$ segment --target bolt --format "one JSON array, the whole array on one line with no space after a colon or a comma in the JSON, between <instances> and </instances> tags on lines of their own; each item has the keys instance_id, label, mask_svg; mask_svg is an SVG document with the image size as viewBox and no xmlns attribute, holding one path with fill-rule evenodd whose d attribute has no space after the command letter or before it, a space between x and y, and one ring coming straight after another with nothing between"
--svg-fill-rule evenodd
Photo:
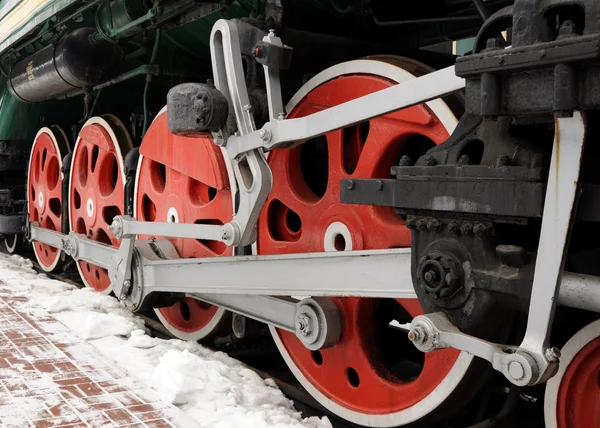
<instances>
[{"instance_id":1,"label":"bolt","mask_svg":"<svg viewBox=\"0 0 600 428\"><path fill-rule=\"evenodd\" d=\"M239 339L243 338L245 334L245 330L244 319L243 317L238 315L233 318L233 323L232 327L235 337L239 338Z\"/></svg>"},{"instance_id":2,"label":"bolt","mask_svg":"<svg viewBox=\"0 0 600 428\"><path fill-rule=\"evenodd\" d=\"M496 159L496 167L510 166L511 162L511 161L510 157L506 155L503 155Z\"/></svg>"},{"instance_id":3,"label":"bolt","mask_svg":"<svg viewBox=\"0 0 600 428\"><path fill-rule=\"evenodd\" d=\"M121 238L122 232L122 228L123 224L121 219L119 217L115 217L112 222L109 228L113 234L116 238Z\"/></svg>"},{"instance_id":4,"label":"bolt","mask_svg":"<svg viewBox=\"0 0 600 428\"><path fill-rule=\"evenodd\" d=\"M460 227L459 223L455 221L451 221L448 225L448 231L454 234L458 234L460 231Z\"/></svg>"},{"instance_id":5,"label":"bolt","mask_svg":"<svg viewBox=\"0 0 600 428\"><path fill-rule=\"evenodd\" d=\"M470 157L467 155L462 155L458 160L458 162L457 162L459 166L471 165L472 163Z\"/></svg>"},{"instance_id":6,"label":"bolt","mask_svg":"<svg viewBox=\"0 0 600 428\"><path fill-rule=\"evenodd\" d=\"M247 105L244 105L243 109L247 112L249 112L251 109L251 105L249 104L245 104Z\"/></svg>"},{"instance_id":7,"label":"bolt","mask_svg":"<svg viewBox=\"0 0 600 428\"><path fill-rule=\"evenodd\" d=\"M441 227L441 225L439 221L435 219L432 219L428 221L427 226L428 230L432 232L434 231L438 231Z\"/></svg>"},{"instance_id":8,"label":"bolt","mask_svg":"<svg viewBox=\"0 0 600 428\"><path fill-rule=\"evenodd\" d=\"M516 361L511 361L508 366L508 372L511 377L515 380L520 380L524 378L525 374L525 370L521 363L520 363Z\"/></svg>"},{"instance_id":9,"label":"bolt","mask_svg":"<svg viewBox=\"0 0 600 428\"><path fill-rule=\"evenodd\" d=\"M383 190L384 185L383 181L379 180L376 180L375 184L376 190L381 191Z\"/></svg>"},{"instance_id":10,"label":"bolt","mask_svg":"<svg viewBox=\"0 0 600 428\"><path fill-rule=\"evenodd\" d=\"M436 159L432 156L431 155L427 155L423 160L425 166L435 166L437 163Z\"/></svg>"},{"instance_id":11,"label":"bolt","mask_svg":"<svg viewBox=\"0 0 600 428\"><path fill-rule=\"evenodd\" d=\"M62 245L63 250L68 254L70 254L71 250L71 246L70 242L67 238L63 238L61 243Z\"/></svg>"},{"instance_id":12,"label":"bolt","mask_svg":"<svg viewBox=\"0 0 600 428\"><path fill-rule=\"evenodd\" d=\"M269 33L268 35L272 37L273 37L277 34L275 32L276 30L274 29L269 29Z\"/></svg>"},{"instance_id":13,"label":"bolt","mask_svg":"<svg viewBox=\"0 0 600 428\"><path fill-rule=\"evenodd\" d=\"M545 354L546 359L551 363L556 362L560 359L561 355L561 353L559 349L555 347L551 347L551 348L546 349Z\"/></svg>"},{"instance_id":14,"label":"bolt","mask_svg":"<svg viewBox=\"0 0 600 428\"><path fill-rule=\"evenodd\" d=\"M271 131L268 129L262 129L258 131L259 136L262 140L266 142L270 141L271 137Z\"/></svg>"},{"instance_id":15,"label":"bolt","mask_svg":"<svg viewBox=\"0 0 600 428\"><path fill-rule=\"evenodd\" d=\"M573 21L571 20L565 20L561 25L558 32L558 36L557 39L559 39L565 36L575 35L577 32L576 27Z\"/></svg>"},{"instance_id":16,"label":"bolt","mask_svg":"<svg viewBox=\"0 0 600 428\"><path fill-rule=\"evenodd\" d=\"M352 180L348 180L346 183L346 187L349 191L350 190L354 189L354 181Z\"/></svg>"},{"instance_id":17,"label":"bolt","mask_svg":"<svg viewBox=\"0 0 600 428\"><path fill-rule=\"evenodd\" d=\"M411 157L407 155L403 155L400 160L399 165L400 166L412 166L413 162Z\"/></svg>"},{"instance_id":18,"label":"bolt","mask_svg":"<svg viewBox=\"0 0 600 428\"><path fill-rule=\"evenodd\" d=\"M427 223L425 219L421 218L417 220L416 225L419 230L425 230L427 226Z\"/></svg>"},{"instance_id":19,"label":"bolt","mask_svg":"<svg viewBox=\"0 0 600 428\"><path fill-rule=\"evenodd\" d=\"M481 237L485 235L487 231L487 227L484 224L478 223L473 227L473 231L476 235Z\"/></svg>"},{"instance_id":20,"label":"bolt","mask_svg":"<svg viewBox=\"0 0 600 428\"><path fill-rule=\"evenodd\" d=\"M206 84L210 86L214 86L214 82L213 79L207 79L206 82Z\"/></svg>"},{"instance_id":21,"label":"bolt","mask_svg":"<svg viewBox=\"0 0 600 428\"><path fill-rule=\"evenodd\" d=\"M296 329L297 331L300 335L305 337L309 335L312 331L310 318L305 314L301 314L297 317L296 322Z\"/></svg>"},{"instance_id":22,"label":"bolt","mask_svg":"<svg viewBox=\"0 0 600 428\"><path fill-rule=\"evenodd\" d=\"M408 334L408 339L412 342L420 343L424 343L427 339L427 335L423 328L419 326L416 327L411 329Z\"/></svg>"},{"instance_id":23,"label":"bolt","mask_svg":"<svg viewBox=\"0 0 600 428\"><path fill-rule=\"evenodd\" d=\"M284 115L286 114L282 112L278 114L278 120L284 120L286 115Z\"/></svg>"},{"instance_id":24,"label":"bolt","mask_svg":"<svg viewBox=\"0 0 600 428\"><path fill-rule=\"evenodd\" d=\"M132 284L131 281L132 280L125 280L123 283L123 289L122 293L123 295L129 292L130 289Z\"/></svg>"},{"instance_id":25,"label":"bolt","mask_svg":"<svg viewBox=\"0 0 600 428\"><path fill-rule=\"evenodd\" d=\"M222 241L226 241L230 239L230 234L227 230L223 230L222 233L221 237Z\"/></svg>"},{"instance_id":26,"label":"bolt","mask_svg":"<svg viewBox=\"0 0 600 428\"><path fill-rule=\"evenodd\" d=\"M472 231L472 226L470 223L466 222L460 226L460 230L463 235L466 235L471 233Z\"/></svg>"},{"instance_id":27,"label":"bolt","mask_svg":"<svg viewBox=\"0 0 600 428\"><path fill-rule=\"evenodd\" d=\"M459 279L459 277L452 271L451 271L446 274L445 279L446 284L450 287L450 292L454 288L457 283Z\"/></svg>"},{"instance_id":28,"label":"bolt","mask_svg":"<svg viewBox=\"0 0 600 428\"><path fill-rule=\"evenodd\" d=\"M488 38L486 42L486 49L498 49L499 47L497 38Z\"/></svg>"},{"instance_id":29,"label":"bolt","mask_svg":"<svg viewBox=\"0 0 600 428\"><path fill-rule=\"evenodd\" d=\"M434 270L430 270L426 272L425 271L424 278L428 283L432 283L438 280L438 274Z\"/></svg>"}]
</instances>

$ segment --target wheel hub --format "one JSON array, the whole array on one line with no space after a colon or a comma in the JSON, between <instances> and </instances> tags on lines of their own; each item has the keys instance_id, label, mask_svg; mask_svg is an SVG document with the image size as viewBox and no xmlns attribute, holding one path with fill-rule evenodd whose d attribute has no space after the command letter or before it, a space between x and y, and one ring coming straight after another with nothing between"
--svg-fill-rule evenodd
<instances>
[{"instance_id":1,"label":"wheel hub","mask_svg":"<svg viewBox=\"0 0 600 428\"><path fill-rule=\"evenodd\" d=\"M167 213L167 217L166 221L170 223L178 223L179 221L179 216L177 211L174 207L170 207Z\"/></svg>"},{"instance_id":2,"label":"wheel hub","mask_svg":"<svg viewBox=\"0 0 600 428\"><path fill-rule=\"evenodd\" d=\"M344 223L337 221L330 224L325 231L324 242L324 251L351 251L353 244L352 237L348 228Z\"/></svg>"},{"instance_id":3,"label":"wheel hub","mask_svg":"<svg viewBox=\"0 0 600 428\"><path fill-rule=\"evenodd\" d=\"M92 197L88 198L86 205L86 210L88 217L93 218L94 214L94 203Z\"/></svg>"},{"instance_id":4,"label":"wheel hub","mask_svg":"<svg viewBox=\"0 0 600 428\"><path fill-rule=\"evenodd\" d=\"M38 193L38 205L41 213L42 211L42 214L45 210L44 199L44 193L43 195L44 190L42 186L39 186Z\"/></svg>"}]
</instances>

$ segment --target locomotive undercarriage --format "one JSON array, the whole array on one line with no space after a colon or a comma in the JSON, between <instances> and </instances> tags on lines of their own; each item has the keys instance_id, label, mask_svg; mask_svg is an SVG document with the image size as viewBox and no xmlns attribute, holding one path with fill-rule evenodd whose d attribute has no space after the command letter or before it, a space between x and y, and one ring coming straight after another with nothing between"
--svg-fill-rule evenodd
<instances>
[{"instance_id":1,"label":"locomotive undercarriage","mask_svg":"<svg viewBox=\"0 0 600 428\"><path fill-rule=\"evenodd\" d=\"M597 111L600 107L600 24L593 21L600 7L592 1L578 3L550 1L520 1L487 17L475 42L474 53L458 59L456 65L425 73L407 60L373 57L337 64L310 78L285 106L280 71L290 67L291 49L275 34L239 20L219 20L213 25L210 41L213 83L187 83L171 88L166 107L149 127L139 154L121 121L110 115L92 117L86 101L86 117L73 150L66 150L68 138L59 128L42 128L36 137L31 154L24 234L30 240L43 267L50 271L67 256L75 260L84 283L103 293L112 293L133 312L154 308L161 321L174 324L168 308L187 300L218 309L206 328L212 334L225 320L225 310L265 323L295 375L328 409L349 420L366 426L396 426L442 419L461 393L466 403L490 377L490 366L504 376L513 389L547 383L546 426L574 427L551 417L564 394L563 378L571 379L574 365L600 336L595 314L600 313L600 273L592 261L598 255L592 239L598 222L594 140L598 134ZM334 177L340 188L332 197L345 206L386 213L382 228L398 235L398 224L409 231L411 250L393 242L377 245L357 242L349 217L334 213L318 238L319 246L292 247L302 233L298 206L283 200L280 151L292 152L330 135L367 134L362 125L387 118L423 105L448 135L397 153L386 148L372 158L394 158L384 173L351 174L356 163ZM362 411L359 405L335 398L303 362L285 334L292 333L318 367L324 363L321 351L339 349L348 339L348 324L365 320L338 302L353 297L401 303L384 323L405 334L416 349L391 346L393 355L419 350L431 359L446 359L444 376L416 386L427 390L425 397L407 412ZM165 135L201 140L209 187L200 199L175 200L176 189L158 206L158 199L172 177L176 188L197 173L157 164L156 145L172 143ZM328 86L346 76L382 76L393 84L365 83L369 91L332 103ZM557 307L576 309L586 326L567 341L562 356L553 336ZM264 92L248 84L248 70L263 66ZM449 111L464 89L465 113L458 123ZM228 208L202 218L201 209L215 200ZM415 118L408 136L430 125L433 119ZM353 366L345 370L351 387L358 388L359 376ZM197 340L206 334L182 330L179 337ZM512 45L507 46L500 33L512 27ZM107 162L103 151L114 152L117 162ZM272 217L285 219L280 229L271 225ZM264 244L267 233L277 238L272 246ZM187 245L188 241L198 243L209 252ZM9 239L17 229L0 230ZM311 195L305 206L317 206ZM593 378L595 365L584 374ZM418 301L418 310L406 303ZM101 180L110 175L113 185Z\"/></svg>"}]
</instances>

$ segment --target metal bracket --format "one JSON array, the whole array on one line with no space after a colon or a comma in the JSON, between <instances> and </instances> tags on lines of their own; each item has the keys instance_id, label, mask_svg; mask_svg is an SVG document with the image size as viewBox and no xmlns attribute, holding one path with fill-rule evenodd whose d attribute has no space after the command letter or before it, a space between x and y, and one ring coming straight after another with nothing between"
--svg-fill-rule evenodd
<instances>
[{"instance_id":1,"label":"metal bracket","mask_svg":"<svg viewBox=\"0 0 600 428\"><path fill-rule=\"evenodd\" d=\"M570 232L576 206L583 149L586 133L586 126L584 114L575 110L572 118L555 118L556 130L542 220L542 225L529 309L529 316L525 336L519 347L508 347L492 344L462 333L451 324L443 314L431 314L416 317L411 324L409 337L419 349L426 351L447 347L451 347L474 354L491 362L495 369L502 372L512 383L521 386L543 383L555 374L558 367L560 353L557 348L550 347L549 342L555 308L560 295L563 272Z\"/></svg>"},{"instance_id":2,"label":"metal bracket","mask_svg":"<svg viewBox=\"0 0 600 428\"><path fill-rule=\"evenodd\" d=\"M129 216L116 216L109 228L114 235L118 239L134 237L140 234L145 235L175 237L195 239L206 239L223 242L229 245L233 245L233 239L236 232L230 223L222 226L214 225L192 224L161 222L153 222L137 221Z\"/></svg>"},{"instance_id":3,"label":"metal bracket","mask_svg":"<svg viewBox=\"0 0 600 428\"><path fill-rule=\"evenodd\" d=\"M230 111L234 112L238 135L245 135L256 130L244 77L238 29L234 21L220 20L213 25L210 41L213 74L216 88L227 98L230 106ZM239 205L230 224L234 232L233 243L237 246L251 245L255 239L255 228L258 217L272 187L273 178L262 149L256 148L238 156L226 151L232 163L234 174L239 187L240 194ZM227 130L223 130L215 136L215 141L224 143L223 139L228 137Z\"/></svg>"},{"instance_id":4,"label":"metal bracket","mask_svg":"<svg viewBox=\"0 0 600 428\"><path fill-rule=\"evenodd\" d=\"M225 308L236 313L294 333L303 344L310 350L317 350L330 347L337 343L341 335L341 323L337 307L329 297L318 297L299 300L290 298L266 296L242 295L200 294L195 293L188 296L202 301Z\"/></svg>"},{"instance_id":5,"label":"metal bracket","mask_svg":"<svg viewBox=\"0 0 600 428\"><path fill-rule=\"evenodd\" d=\"M517 355L517 346L501 346L460 332L450 321L444 313L434 313L413 318L408 336L413 343L420 351L425 352L446 348L453 348L465 351L490 362L493 368L506 376L510 381L519 386L526 386L538 375L536 362L531 356L525 353Z\"/></svg>"},{"instance_id":6,"label":"metal bracket","mask_svg":"<svg viewBox=\"0 0 600 428\"><path fill-rule=\"evenodd\" d=\"M529 310L529 316L525 336L517 352L523 354L528 353L534 358L538 366L538 373L533 383L544 382L555 374L558 368L558 353L549 347L549 343L554 314L568 247L568 240L575 214L584 144L586 135L586 121L583 112L574 111L572 117L555 117L555 135L543 213L541 231Z\"/></svg>"}]
</instances>

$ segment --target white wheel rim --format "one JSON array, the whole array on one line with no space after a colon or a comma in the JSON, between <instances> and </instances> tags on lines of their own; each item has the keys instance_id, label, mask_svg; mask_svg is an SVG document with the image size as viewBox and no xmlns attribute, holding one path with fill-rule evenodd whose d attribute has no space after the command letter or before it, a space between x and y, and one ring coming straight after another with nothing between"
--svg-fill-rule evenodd
<instances>
[{"instance_id":1,"label":"white wheel rim","mask_svg":"<svg viewBox=\"0 0 600 428\"><path fill-rule=\"evenodd\" d=\"M5 238L5 246L7 250L10 254L14 253L17 246L18 240L21 237L17 234L11 234L9 238ZM10 241L11 242L13 243L11 245Z\"/></svg>"}]
</instances>

